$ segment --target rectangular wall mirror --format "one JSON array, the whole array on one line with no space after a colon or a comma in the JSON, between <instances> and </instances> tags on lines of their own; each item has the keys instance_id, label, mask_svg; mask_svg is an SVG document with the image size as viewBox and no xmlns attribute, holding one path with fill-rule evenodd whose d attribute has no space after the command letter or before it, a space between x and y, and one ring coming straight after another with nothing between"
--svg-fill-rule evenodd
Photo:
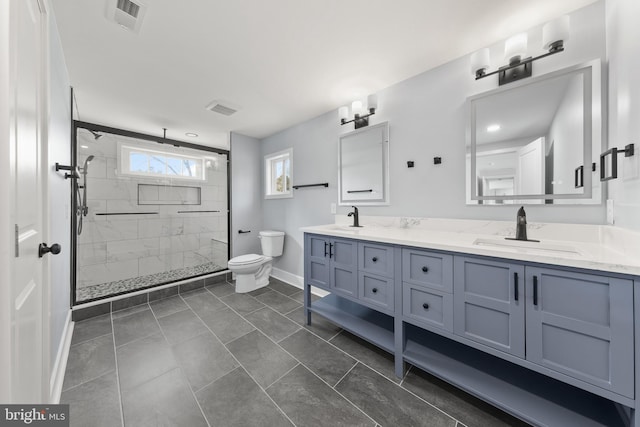
<instances>
[{"instance_id":1,"label":"rectangular wall mirror","mask_svg":"<svg viewBox=\"0 0 640 427\"><path fill-rule=\"evenodd\" d=\"M389 138L388 121L375 125L359 129L340 136L339 147L339 175L338 179L339 191L339 205L389 205Z\"/></svg>"},{"instance_id":2,"label":"rectangular wall mirror","mask_svg":"<svg viewBox=\"0 0 640 427\"><path fill-rule=\"evenodd\" d=\"M603 146L602 74L600 61L598 60L507 85L469 98L467 104L469 114L467 148L467 203L488 205L505 204L602 204L602 188L592 165L596 162Z\"/></svg>"}]
</instances>

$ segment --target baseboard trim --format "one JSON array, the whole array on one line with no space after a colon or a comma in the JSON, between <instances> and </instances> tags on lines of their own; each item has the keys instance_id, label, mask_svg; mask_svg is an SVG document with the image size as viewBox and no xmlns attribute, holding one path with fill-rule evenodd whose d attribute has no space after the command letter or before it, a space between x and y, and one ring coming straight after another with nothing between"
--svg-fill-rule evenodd
<instances>
[{"instance_id":1,"label":"baseboard trim","mask_svg":"<svg viewBox=\"0 0 640 427\"><path fill-rule=\"evenodd\" d=\"M58 349L56 360L52 370L52 375L50 381L50 402L57 405L60 401L69 353L70 349L74 326L74 322L71 321L72 310L69 310L60 345Z\"/></svg>"},{"instance_id":2,"label":"baseboard trim","mask_svg":"<svg viewBox=\"0 0 640 427\"><path fill-rule=\"evenodd\" d=\"M304 279L302 276L298 276L284 270L274 267L272 269L271 276L275 278L303 290ZM315 287L311 287L311 292L315 295L323 297L330 293Z\"/></svg>"}]
</instances>

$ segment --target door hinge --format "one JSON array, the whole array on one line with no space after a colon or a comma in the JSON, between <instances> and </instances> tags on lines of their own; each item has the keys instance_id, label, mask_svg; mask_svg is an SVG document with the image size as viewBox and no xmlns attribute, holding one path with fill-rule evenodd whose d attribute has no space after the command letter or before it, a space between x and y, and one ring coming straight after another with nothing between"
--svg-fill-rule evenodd
<instances>
[{"instance_id":1,"label":"door hinge","mask_svg":"<svg viewBox=\"0 0 640 427\"><path fill-rule=\"evenodd\" d=\"M16 258L19 257L19 228L18 224L15 224L15 256Z\"/></svg>"}]
</instances>

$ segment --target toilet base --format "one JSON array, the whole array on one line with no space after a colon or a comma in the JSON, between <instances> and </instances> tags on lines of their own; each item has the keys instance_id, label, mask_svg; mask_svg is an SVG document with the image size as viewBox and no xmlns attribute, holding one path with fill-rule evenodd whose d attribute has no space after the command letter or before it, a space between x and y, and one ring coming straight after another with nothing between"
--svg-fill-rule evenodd
<instances>
[{"instance_id":1,"label":"toilet base","mask_svg":"<svg viewBox=\"0 0 640 427\"><path fill-rule=\"evenodd\" d=\"M236 293L247 293L259 289L268 285L269 283L269 277L272 267L271 262L267 262L266 264L262 265L260 269L257 273L249 274L242 274L236 273L236 278L235 289Z\"/></svg>"}]
</instances>

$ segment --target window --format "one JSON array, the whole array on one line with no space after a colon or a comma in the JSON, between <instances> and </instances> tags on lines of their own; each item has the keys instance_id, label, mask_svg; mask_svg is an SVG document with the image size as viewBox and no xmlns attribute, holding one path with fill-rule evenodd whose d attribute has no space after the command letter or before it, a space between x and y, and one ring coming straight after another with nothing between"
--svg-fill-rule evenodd
<instances>
[{"instance_id":1,"label":"window","mask_svg":"<svg viewBox=\"0 0 640 427\"><path fill-rule=\"evenodd\" d=\"M156 177L167 177L180 179L197 180L205 180L205 158L175 153L170 150L155 150L121 144L120 147L120 161L121 163L120 172L125 175L130 175Z\"/></svg>"},{"instance_id":2,"label":"window","mask_svg":"<svg viewBox=\"0 0 640 427\"><path fill-rule=\"evenodd\" d=\"M266 187L265 198L289 198L293 196L292 191L292 180L293 176L292 159L293 150L290 149L265 156L265 177Z\"/></svg>"}]
</instances>

